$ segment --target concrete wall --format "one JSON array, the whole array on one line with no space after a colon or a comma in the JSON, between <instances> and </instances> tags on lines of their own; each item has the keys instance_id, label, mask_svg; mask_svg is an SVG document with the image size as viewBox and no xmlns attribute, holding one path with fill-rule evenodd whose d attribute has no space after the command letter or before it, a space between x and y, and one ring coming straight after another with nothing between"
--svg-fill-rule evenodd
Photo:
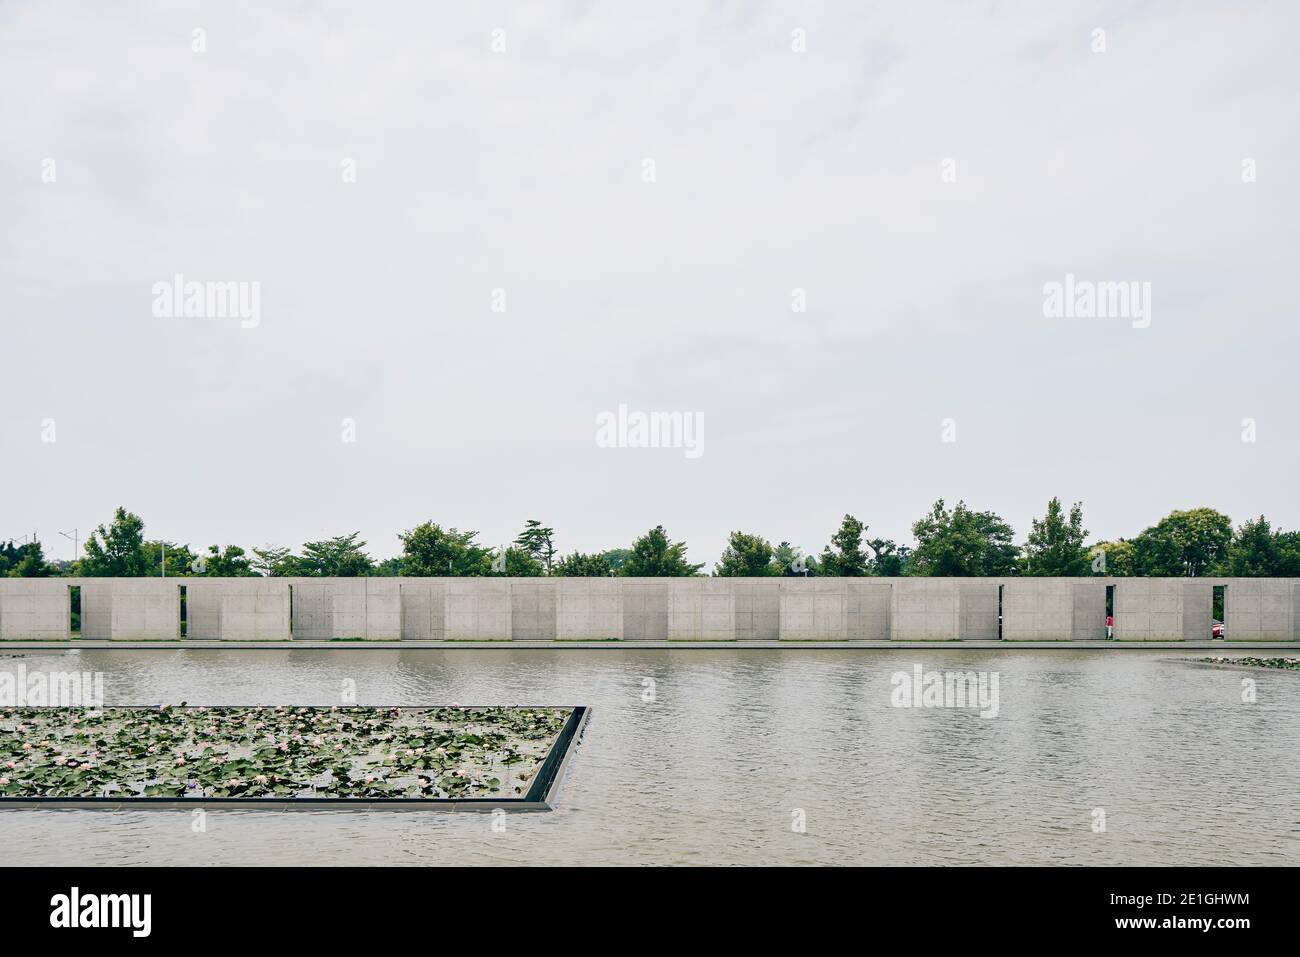
<instances>
[{"instance_id":1,"label":"concrete wall","mask_svg":"<svg viewBox=\"0 0 1300 957\"><path fill-rule=\"evenodd\" d=\"M554 640L557 635L557 619L558 613L557 590L549 581L521 579L512 582L510 590L511 623L509 637L518 640Z\"/></svg>"},{"instance_id":2,"label":"concrete wall","mask_svg":"<svg viewBox=\"0 0 1300 957\"><path fill-rule=\"evenodd\" d=\"M68 632L70 586L81 587L83 639L175 639L179 634L180 588L186 588L187 637L194 639L543 640L810 641L945 640L995 639L1033 641L1103 639L1107 586L1114 586L1115 638L1127 640L1209 640L1214 586L1226 585L1227 638L1234 641L1300 641L1300 579L977 578L736 578L643 579L449 578L192 578L156 579L0 579L0 639L64 638Z\"/></svg>"},{"instance_id":3,"label":"concrete wall","mask_svg":"<svg viewBox=\"0 0 1300 957\"><path fill-rule=\"evenodd\" d=\"M0 640L20 638L50 640L67 639L70 634L70 594L68 582L62 579L36 579L4 578L0 581Z\"/></svg>"},{"instance_id":4,"label":"concrete wall","mask_svg":"<svg viewBox=\"0 0 1300 957\"><path fill-rule=\"evenodd\" d=\"M961 605L958 579L934 578L899 578L893 580L891 612L893 640L957 640L960 636Z\"/></svg>"},{"instance_id":5,"label":"concrete wall","mask_svg":"<svg viewBox=\"0 0 1300 957\"><path fill-rule=\"evenodd\" d=\"M965 640L997 640L1000 635L1000 581L995 579L973 579L959 582L957 586L959 599L959 628L958 637Z\"/></svg>"},{"instance_id":6,"label":"concrete wall","mask_svg":"<svg viewBox=\"0 0 1300 957\"><path fill-rule=\"evenodd\" d=\"M668 579L625 579L619 582L622 601L622 618L623 638L627 640L668 640L669 601L668 594Z\"/></svg>"},{"instance_id":7,"label":"concrete wall","mask_svg":"<svg viewBox=\"0 0 1300 957\"><path fill-rule=\"evenodd\" d=\"M780 636L780 588L773 588L768 584L772 579L750 578L733 578L734 608L734 631L736 640L777 640Z\"/></svg>"},{"instance_id":8,"label":"concrete wall","mask_svg":"<svg viewBox=\"0 0 1300 957\"><path fill-rule=\"evenodd\" d=\"M599 640L622 639L624 635L624 619L625 607L622 596L622 582L612 578L556 578L556 638L571 640Z\"/></svg>"},{"instance_id":9,"label":"concrete wall","mask_svg":"<svg viewBox=\"0 0 1300 957\"><path fill-rule=\"evenodd\" d=\"M284 579L247 578L212 580L198 578L185 580L186 602L186 639L255 640L286 640L290 639L290 587Z\"/></svg>"},{"instance_id":10,"label":"concrete wall","mask_svg":"<svg viewBox=\"0 0 1300 957\"><path fill-rule=\"evenodd\" d=\"M111 638L112 622L112 601L115 579L87 579L81 581L81 635L82 639L107 640Z\"/></svg>"},{"instance_id":11,"label":"concrete wall","mask_svg":"<svg viewBox=\"0 0 1300 957\"><path fill-rule=\"evenodd\" d=\"M180 637L180 586L186 583L184 579L170 578L123 578L113 580L109 612L110 628L108 637L114 640L174 640Z\"/></svg>"},{"instance_id":12,"label":"concrete wall","mask_svg":"<svg viewBox=\"0 0 1300 957\"><path fill-rule=\"evenodd\" d=\"M735 595L732 583L725 579L711 578L683 578L668 581L668 640L735 641Z\"/></svg>"},{"instance_id":13,"label":"concrete wall","mask_svg":"<svg viewBox=\"0 0 1300 957\"><path fill-rule=\"evenodd\" d=\"M1204 580L1187 580L1182 585L1182 636L1184 640L1202 640L1211 635L1214 585Z\"/></svg>"},{"instance_id":14,"label":"concrete wall","mask_svg":"<svg viewBox=\"0 0 1300 957\"><path fill-rule=\"evenodd\" d=\"M1076 594L1073 580L1066 578L1021 578L1008 580L1002 587L1003 639L1011 641L1069 640L1073 638ZM1102 585L1099 596L1101 605L1103 632L1099 637L1104 637L1104 613L1105 591Z\"/></svg>"},{"instance_id":15,"label":"concrete wall","mask_svg":"<svg viewBox=\"0 0 1300 957\"><path fill-rule=\"evenodd\" d=\"M1072 602L1072 624L1071 633L1074 640L1101 640L1107 638L1106 623L1106 602L1107 582L1084 578L1086 579L1069 579Z\"/></svg>"},{"instance_id":16,"label":"concrete wall","mask_svg":"<svg viewBox=\"0 0 1300 957\"><path fill-rule=\"evenodd\" d=\"M1136 641L1148 640L1175 641L1184 639L1183 603L1185 579L1158 579L1128 578L1116 580L1114 599L1115 638L1119 640ZM1205 635L1208 639L1209 626L1207 621Z\"/></svg>"},{"instance_id":17,"label":"concrete wall","mask_svg":"<svg viewBox=\"0 0 1300 957\"><path fill-rule=\"evenodd\" d=\"M1225 591L1226 639L1230 641L1275 641L1300 640L1300 581L1285 579L1231 579L1222 581L1228 583Z\"/></svg>"},{"instance_id":18,"label":"concrete wall","mask_svg":"<svg viewBox=\"0 0 1300 957\"><path fill-rule=\"evenodd\" d=\"M891 625L892 583L887 579L846 579L846 637L850 640L889 640Z\"/></svg>"},{"instance_id":19,"label":"concrete wall","mask_svg":"<svg viewBox=\"0 0 1300 957\"><path fill-rule=\"evenodd\" d=\"M444 640L511 640L512 607L511 592L512 578L452 578L447 580Z\"/></svg>"},{"instance_id":20,"label":"concrete wall","mask_svg":"<svg viewBox=\"0 0 1300 957\"><path fill-rule=\"evenodd\" d=\"M419 579L398 579L401 610L401 638L407 640L443 640L444 634L446 595L446 579Z\"/></svg>"},{"instance_id":21,"label":"concrete wall","mask_svg":"<svg viewBox=\"0 0 1300 957\"><path fill-rule=\"evenodd\" d=\"M775 580L779 593L779 639L794 641L821 640L848 640L847 589L844 579L827 578L823 579L783 578Z\"/></svg>"}]
</instances>

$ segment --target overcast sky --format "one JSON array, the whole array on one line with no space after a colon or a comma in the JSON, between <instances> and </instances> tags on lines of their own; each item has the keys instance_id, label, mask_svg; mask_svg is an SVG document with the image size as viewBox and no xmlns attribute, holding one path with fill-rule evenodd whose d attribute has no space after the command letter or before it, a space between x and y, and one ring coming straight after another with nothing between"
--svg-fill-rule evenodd
<instances>
[{"instance_id":1,"label":"overcast sky","mask_svg":"<svg viewBox=\"0 0 1300 957\"><path fill-rule=\"evenodd\" d=\"M532 516L555 527L561 550L619 547L659 522L710 568L734 528L820 550L847 511L900 542L937 497L999 512L1023 535L1051 496L1082 501L1093 540L1137 533L1173 508L1213 505L1239 522L1261 512L1288 529L1300 526L1297 378L1300 4L1280 3L543 3L0 3L0 356L0 539L38 531L50 558L73 557L59 530L89 531L121 504L145 517L147 535L192 544L288 545L359 529L377 558L398 552L397 533L429 518L504 543ZM1150 283L1149 321L1044 316L1044 284L1077 280ZM156 317L154 286L184 280L260 283L259 320ZM702 416L702 450L599 447L596 417L619 409Z\"/></svg>"}]
</instances>

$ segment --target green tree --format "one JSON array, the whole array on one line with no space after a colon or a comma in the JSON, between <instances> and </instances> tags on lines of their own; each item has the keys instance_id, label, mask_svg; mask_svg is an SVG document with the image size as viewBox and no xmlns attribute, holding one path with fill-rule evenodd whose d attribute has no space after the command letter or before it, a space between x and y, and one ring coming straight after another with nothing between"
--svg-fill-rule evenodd
<instances>
[{"instance_id":1,"label":"green tree","mask_svg":"<svg viewBox=\"0 0 1300 957\"><path fill-rule=\"evenodd\" d=\"M585 554L576 551L563 558L555 564L552 574L564 577L604 577L610 575L612 570L609 562L604 554Z\"/></svg>"},{"instance_id":2,"label":"green tree","mask_svg":"<svg viewBox=\"0 0 1300 957\"><path fill-rule=\"evenodd\" d=\"M993 512L973 512L961 501L950 511L942 499L935 503L930 513L912 526L917 545L910 555L909 572L914 575L937 576L1000 576L1013 574L1016 568L1019 550L1013 543L1013 531L1007 523Z\"/></svg>"},{"instance_id":3,"label":"green tree","mask_svg":"<svg viewBox=\"0 0 1300 957\"><path fill-rule=\"evenodd\" d=\"M204 574L215 577L247 577L253 574L251 563L244 550L240 546L229 545L223 549L213 544L208 549L203 561L205 568Z\"/></svg>"},{"instance_id":4,"label":"green tree","mask_svg":"<svg viewBox=\"0 0 1300 957\"><path fill-rule=\"evenodd\" d=\"M1219 565L1226 557L1234 532L1229 517L1208 507L1181 511L1174 511L1133 539L1136 573L1143 576L1178 577L1195 577L1207 574L1208 570Z\"/></svg>"},{"instance_id":5,"label":"green tree","mask_svg":"<svg viewBox=\"0 0 1300 957\"><path fill-rule=\"evenodd\" d=\"M165 553L165 577L181 577L193 574L197 557L188 546L162 540L146 541L143 546L146 562L146 575L152 577L164 576L164 555Z\"/></svg>"},{"instance_id":6,"label":"green tree","mask_svg":"<svg viewBox=\"0 0 1300 957\"><path fill-rule=\"evenodd\" d=\"M461 532L454 528L444 529L437 524L427 521L399 535L403 545L402 562L402 575L418 577L458 576L477 576L490 574L492 551L475 543L476 531Z\"/></svg>"},{"instance_id":7,"label":"green tree","mask_svg":"<svg viewBox=\"0 0 1300 957\"><path fill-rule=\"evenodd\" d=\"M38 541L34 541L20 548L21 556L8 574L14 577L31 578L42 578L51 576L51 568L44 557L42 544Z\"/></svg>"},{"instance_id":8,"label":"green tree","mask_svg":"<svg viewBox=\"0 0 1300 957\"><path fill-rule=\"evenodd\" d=\"M502 553L494 550L491 554L491 575L509 577L537 577L546 575L544 567L540 561L532 556L528 551L520 547L510 546L505 549L503 568L500 561Z\"/></svg>"},{"instance_id":9,"label":"green tree","mask_svg":"<svg viewBox=\"0 0 1300 957\"><path fill-rule=\"evenodd\" d=\"M556 550L553 542L554 530L541 524L540 520L528 519L525 528L515 540L514 544L542 566L546 575L551 573Z\"/></svg>"},{"instance_id":10,"label":"green tree","mask_svg":"<svg viewBox=\"0 0 1300 957\"><path fill-rule=\"evenodd\" d=\"M1090 548L1088 554L1090 572L1109 577L1130 577L1135 575L1135 550L1132 542L1121 538L1112 542L1099 542Z\"/></svg>"},{"instance_id":11,"label":"green tree","mask_svg":"<svg viewBox=\"0 0 1300 957\"><path fill-rule=\"evenodd\" d=\"M1274 531L1266 518L1261 515L1258 519L1248 521L1237 529L1228 547L1225 558L1213 570L1213 574L1234 577L1300 577L1300 533Z\"/></svg>"},{"instance_id":12,"label":"green tree","mask_svg":"<svg viewBox=\"0 0 1300 957\"><path fill-rule=\"evenodd\" d=\"M714 575L725 577L758 577L775 575L779 572L773 561L773 549L771 543L760 536L736 531L732 531L729 537L728 544L715 568Z\"/></svg>"},{"instance_id":13,"label":"green tree","mask_svg":"<svg viewBox=\"0 0 1300 957\"><path fill-rule=\"evenodd\" d=\"M141 577L147 574L149 566L144 547L143 535L144 523L140 517L128 512L122 507L117 507L113 521L109 526L99 525L86 540L80 570L82 575L88 577Z\"/></svg>"},{"instance_id":14,"label":"green tree","mask_svg":"<svg viewBox=\"0 0 1300 957\"><path fill-rule=\"evenodd\" d=\"M1239 527L1234 534L1222 562L1215 570L1215 574L1234 577L1273 576L1279 560L1279 541L1267 519L1262 515L1256 520L1249 520Z\"/></svg>"},{"instance_id":15,"label":"green tree","mask_svg":"<svg viewBox=\"0 0 1300 957\"><path fill-rule=\"evenodd\" d=\"M358 541L360 531L345 535L336 536L326 540L304 543L302 556L299 563L302 574L314 576L341 577L357 577L367 575L373 566L373 560L364 551L366 543Z\"/></svg>"},{"instance_id":16,"label":"green tree","mask_svg":"<svg viewBox=\"0 0 1300 957\"><path fill-rule=\"evenodd\" d=\"M783 577L803 577L806 572L809 577L818 575L818 565L815 556L805 555L799 547L791 545L788 541L783 541L774 549L773 556L774 574Z\"/></svg>"},{"instance_id":17,"label":"green tree","mask_svg":"<svg viewBox=\"0 0 1300 957\"><path fill-rule=\"evenodd\" d=\"M253 557L250 564L252 571L265 577L287 577L297 575L299 571L297 560L288 548L268 545L261 548L252 548Z\"/></svg>"},{"instance_id":18,"label":"green tree","mask_svg":"<svg viewBox=\"0 0 1300 957\"><path fill-rule=\"evenodd\" d=\"M907 567L911 552L908 546L899 546L892 540L877 538L865 543L873 552L869 568L869 573L876 576L899 577L907 573Z\"/></svg>"},{"instance_id":19,"label":"green tree","mask_svg":"<svg viewBox=\"0 0 1300 957\"><path fill-rule=\"evenodd\" d=\"M846 513L839 529L832 537L831 544L824 549L819 565L820 574L827 576L852 577L861 577L867 574L867 557L862 546L862 539L867 527L853 516Z\"/></svg>"},{"instance_id":20,"label":"green tree","mask_svg":"<svg viewBox=\"0 0 1300 957\"><path fill-rule=\"evenodd\" d=\"M1300 577L1300 531L1275 532L1278 544L1278 556L1275 571L1275 577Z\"/></svg>"},{"instance_id":21,"label":"green tree","mask_svg":"<svg viewBox=\"0 0 1300 957\"><path fill-rule=\"evenodd\" d=\"M631 549L625 548L613 548L600 553L612 570L617 574L621 573L621 569L631 554Z\"/></svg>"},{"instance_id":22,"label":"green tree","mask_svg":"<svg viewBox=\"0 0 1300 957\"><path fill-rule=\"evenodd\" d=\"M628 556L619 573L631 577L683 577L697 575L704 564L691 564L685 560L686 545L682 542L674 543L670 541L664 528L661 524L652 529L635 541Z\"/></svg>"},{"instance_id":23,"label":"green tree","mask_svg":"<svg viewBox=\"0 0 1300 957\"><path fill-rule=\"evenodd\" d=\"M1025 551L1025 573L1034 576L1072 577L1088 575L1090 568L1089 554L1085 542L1088 532L1082 525L1082 503L1074 503L1067 518L1058 497L1054 497L1049 501L1043 520L1033 519Z\"/></svg>"}]
</instances>

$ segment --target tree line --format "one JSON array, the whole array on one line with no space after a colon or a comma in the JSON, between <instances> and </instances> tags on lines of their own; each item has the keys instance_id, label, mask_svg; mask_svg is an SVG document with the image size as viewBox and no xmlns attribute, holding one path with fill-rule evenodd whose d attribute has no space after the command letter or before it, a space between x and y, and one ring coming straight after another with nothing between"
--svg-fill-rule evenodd
<instances>
[{"instance_id":1,"label":"tree line","mask_svg":"<svg viewBox=\"0 0 1300 957\"><path fill-rule=\"evenodd\" d=\"M1041 518L1033 519L1026 541L1017 545L1012 527L994 512L973 510L960 501L950 509L941 499L912 527L913 545L870 536L868 525L848 513L820 553L807 553L785 540L775 545L759 534L734 530L712 574L716 576L1026 576L1300 577L1300 532L1276 530L1263 515L1234 528L1228 516L1208 507L1175 511L1132 538L1088 543L1080 502L1066 508L1053 497ZM688 561L685 542L674 542L661 524L649 530L628 547L563 555L556 549L554 529L531 518L511 545L496 549L477 542L478 533L425 522L399 534L401 555L376 561L358 532L306 543L298 551L270 545L248 551L234 544L195 551L188 545L145 538L143 519L119 506L109 524L98 526L85 542L84 554L72 562L48 562L39 541L0 545L0 576L18 577L357 576L449 576L675 577L703 575L703 564Z\"/></svg>"}]
</instances>

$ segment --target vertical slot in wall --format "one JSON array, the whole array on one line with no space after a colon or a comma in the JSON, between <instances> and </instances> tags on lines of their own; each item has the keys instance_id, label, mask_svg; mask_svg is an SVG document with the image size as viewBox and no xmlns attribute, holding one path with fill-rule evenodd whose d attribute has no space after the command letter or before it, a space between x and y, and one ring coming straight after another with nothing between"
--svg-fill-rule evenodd
<instances>
[{"instance_id":1,"label":"vertical slot in wall","mask_svg":"<svg viewBox=\"0 0 1300 957\"><path fill-rule=\"evenodd\" d=\"M81 633L81 586L72 584L69 588L69 625L68 630L70 638L79 638Z\"/></svg>"},{"instance_id":2,"label":"vertical slot in wall","mask_svg":"<svg viewBox=\"0 0 1300 957\"><path fill-rule=\"evenodd\" d=\"M1226 629L1226 615L1227 585L1215 585L1213 589L1212 622L1210 638L1221 639L1225 637Z\"/></svg>"}]
</instances>

